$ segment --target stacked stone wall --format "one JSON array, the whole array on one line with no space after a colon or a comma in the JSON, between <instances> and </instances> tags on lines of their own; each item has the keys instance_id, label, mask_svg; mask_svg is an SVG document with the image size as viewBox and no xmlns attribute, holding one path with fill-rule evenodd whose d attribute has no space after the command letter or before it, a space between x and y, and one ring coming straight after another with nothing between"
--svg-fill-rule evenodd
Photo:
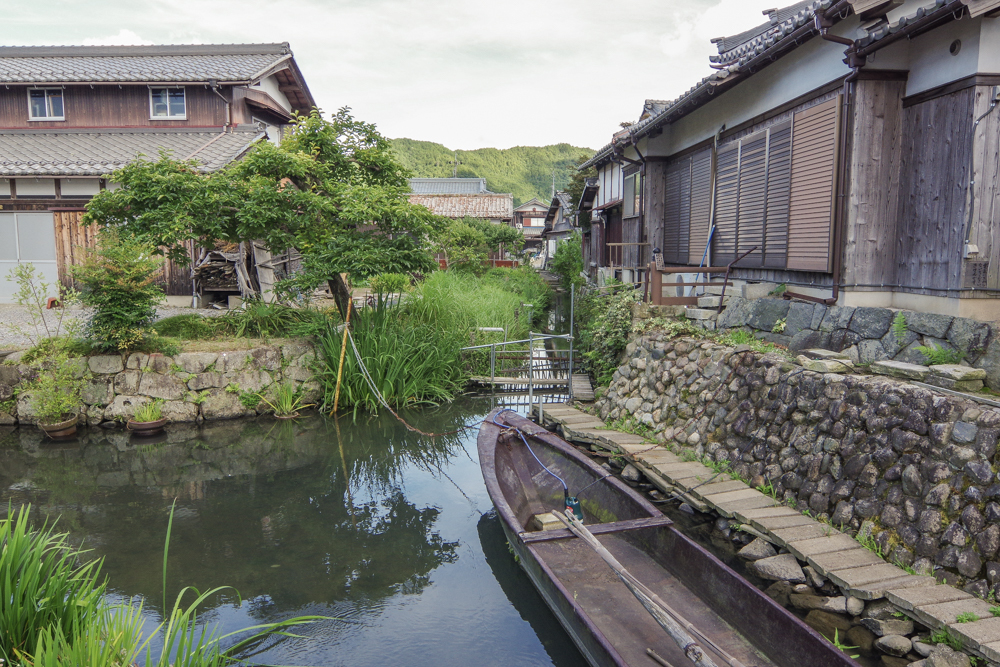
<instances>
[{"instance_id":1,"label":"stacked stone wall","mask_svg":"<svg viewBox=\"0 0 1000 667\"><path fill-rule=\"evenodd\" d=\"M1000 390L1000 331L989 324L966 318L908 311L895 311L884 308L830 306L775 298L747 299L732 297L716 322L707 324L720 329L747 328L755 332L757 336L786 347L794 352L817 348L846 353L856 363L866 364L887 359L916 364L927 364L927 359L918 347L931 347L955 351L962 356L963 362L986 371L986 383L991 389ZM902 312L906 322L905 333L894 331L893 324L897 312Z\"/></svg>"},{"instance_id":2,"label":"stacked stone wall","mask_svg":"<svg viewBox=\"0 0 1000 667\"><path fill-rule=\"evenodd\" d=\"M157 354L106 355L83 357L71 360L86 379L79 413L81 421L90 425L127 420L141 404L154 400L163 400L163 415L172 422L195 422L253 416L268 409L265 403L256 403L246 398L251 392L268 396L272 386L288 383L301 390L307 403L314 402L320 391L312 370L316 357L313 345L303 342L290 342L236 351L182 353L173 357ZM0 425L35 424L37 420L32 410L30 383L36 373L32 368L8 357L7 363L0 364Z\"/></svg>"},{"instance_id":3,"label":"stacked stone wall","mask_svg":"<svg viewBox=\"0 0 1000 667\"><path fill-rule=\"evenodd\" d=\"M744 346L731 348L695 339L667 339L661 334L650 334L629 343L625 361L595 406L604 421L633 420L651 429L659 442L691 448L696 456L729 463L732 471L757 486L771 485L777 498L838 527L872 530L875 541L888 560L930 574L979 594L1000 593L1000 488L997 476L997 447L1000 436L1000 411L957 396L948 396L887 377L809 372L780 354L763 355Z\"/></svg>"}]
</instances>

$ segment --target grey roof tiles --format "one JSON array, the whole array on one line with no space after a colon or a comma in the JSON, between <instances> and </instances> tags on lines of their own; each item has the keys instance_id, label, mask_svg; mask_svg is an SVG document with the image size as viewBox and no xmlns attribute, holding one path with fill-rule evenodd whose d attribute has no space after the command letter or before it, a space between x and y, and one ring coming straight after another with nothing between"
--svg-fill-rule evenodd
<instances>
[{"instance_id":1,"label":"grey roof tiles","mask_svg":"<svg viewBox=\"0 0 1000 667\"><path fill-rule=\"evenodd\" d=\"M453 194L457 195L470 194L481 194L488 193L486 178L412 178L408 180L412 192L416 194Z\"/></svg>"},{"instance_id":2,"label":"grey roof tiles","mask_svg":"<svg viewBox=\"0 0 1000 667\"><path fill-rule=\"evenodd\" d=\"M234 131L222 133L221 129L175 130L126 130L110 129L97 131L51 130L38 130L0 131L0 176L104 176L141 156L151 159L157 159L161 150L169 152L174 159L195 159L206 172L218 170L244 153L253 142L263 137L263 133L250 126L241 126Z\"/></svg>"},{"instance_id":3,"label":"grey roof tiles","mask_svg":"<svg viewBox=\"0 0 1000 667\"><path fill-rule=\"evenodd\" d=\"M287 44L100 47L0 47L0 83L12 83L135 82L206 82L212 80L223 82L241 82L250 81L290 57L291 53Z\"/></svg>"}]
</instances>

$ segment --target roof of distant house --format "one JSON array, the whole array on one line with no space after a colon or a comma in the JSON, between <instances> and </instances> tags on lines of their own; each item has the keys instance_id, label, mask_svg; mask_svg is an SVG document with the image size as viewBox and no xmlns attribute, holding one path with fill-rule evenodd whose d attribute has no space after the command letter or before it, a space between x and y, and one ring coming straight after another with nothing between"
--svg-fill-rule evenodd
<instances>
[{"instance_id":1,"label":"roof of distant house","mask_svg":"<svg viewBox=\"0 0 1000 667\"><path fill-rule=\"evenodd\" d=\"M246 125L229 132L213 130L183 128L160 130L104 129L99 131L70 129L62 130L0 130L0 174L8 176L104 176L138 158L157 159L161 151L168 151L174 159L196 160L204 171L215 171L244 154L254 142L266 136L254 126Z\"/></svg>"},{"instance_id":2,"label":"roof of distant house","mask_svg":"<svg viewBox=\"0 0 1000 667\"><path fill-rule=\"evenodd\" d=\"M489 192L485 178L410 178L409 183L412 192L418 194L451 194L455 195L474 194L484 194Z\"/></svg>"},{"instance_id":3,"label":"roof of distant house","mask_svg":"<svg viewBox=\"0 0 1000 667\"><path fill-rule=\"evenodd\" d=\"M537 198L533 198L514 209L515 211L519 211L526 210L533 207L542 207L543 211L547 209L549 205L542 201Z\"/></svg>"},{"instance_id":4,"label":"roof of distant house","mask_svg":"<svg viewBox=\"0 0 1000 667\"><path fill-rule=\"evenodd\" d=\"M513 196L509 194L488 193L465 195L443 194L422 194L414 193L409 196L412 203L423 205L436 214L451 218L458 218L467 217L498 220L509 220L513 218Z\"/></svg>"},{"instance_id":5,"label":"roof of distant house","mask_svg":"<svg viewBox=\"0 0 1000 667\"><path fill-rule=\"evenodd\" d=\"M309 110L315 103L295 62L288 43L268 44L124 46L0 46L0 84L148 83L253 84L270 75L277 75L282 89L296 110Z\"/></svg>"}]
</instances>

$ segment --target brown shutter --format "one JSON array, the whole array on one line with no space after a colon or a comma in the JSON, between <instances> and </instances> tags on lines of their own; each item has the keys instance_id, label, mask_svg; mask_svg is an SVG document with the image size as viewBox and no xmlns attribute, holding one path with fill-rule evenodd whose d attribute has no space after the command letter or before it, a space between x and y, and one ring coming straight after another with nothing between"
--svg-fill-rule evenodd
<instances>
[{"instance_id":1,"label":"brown shutter","mask_svg":"<svg viewBox=\"0 0 1000 667\"><path fill-rule=\"evenodd\" d=\"M831 269L831 253L834 203L836 187L838 138L840 114L839 97L796 114L793 120L793 135L787 269L827 272Z\"/></svg>"},{"instance_id":2,"label":"brown shutter","mask_svg":"<svg viewBox=\"0 0 1000 667\"><path fill-rule=\"evenodd\" d=\"M764 266L768 268L784 268L786 264L791 168L791 143L792 129L791 120L769 128L768 149L767 204L764 246Z\"/></svg>"},{"instance_id":3,"label":"brown shutter","mask_svg":"<svg viewBox=\"0 0 1000 667\"><path fill-rule=\"evenodd\" d=\"M741 139L739 180L738 233L737 257L756 247L757 249L740 262L740 266L758 266L762 264L765 216L767 200L767 131L762 131Z\"/></svg>"},{"instance_id":4,"label":"brown shutter","mask_svg":"<svg viewBox=\"0 0 1000 667\"><path fill-rule=\"evenodd\" d=\"M728 146L719 149L717 159L716 206L716 228L713 238L713 251L712 264L717 265L727 264L736 258L739 191L739 165L740 157L739 142L734 142Z\"/></svg>"},{"instance_id":5,"label":"brown shutter","mask_svg":"<svg viewBox=\"0 0 1000 667\"><path fill-rule=\"evenodd\" d=\"M686 264L688 255L691 197L691 157L685 157L670 163L666 171L663 248L664 261L673 264Z\"/></svg>"},{"instance_id":6,"label":"brown shutter","mask_svg":"<svg viewBox=\"0 0 1000 667\"><path fill-rule=\"evenodd\" d=\"M708 149L692 155L691 184L691 193L689 247L687 264L700 265L705 254L705 247L708 241L711 200L711 170L712 150Z\"/></svg>"}]
</instances>

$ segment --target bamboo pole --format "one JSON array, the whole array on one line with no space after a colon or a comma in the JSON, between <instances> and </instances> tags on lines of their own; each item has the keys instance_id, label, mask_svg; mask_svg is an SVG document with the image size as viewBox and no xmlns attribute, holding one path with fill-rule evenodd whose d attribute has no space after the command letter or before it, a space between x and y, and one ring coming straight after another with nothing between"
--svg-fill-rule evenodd
<instances>
[{"instance_id":1,"label":"bamboo pole","mask_svg":"<svg viewBox=\"0 0 1000 667\"><path fill-rule=\"evenodd\" d=\"M352 310L353 298L348 301L347 313L344 326L344 331L338 369L337 380L333 413L336 413L338 409L343 367L348 339L348 329Z\"/></svg>"}]
</instances>

